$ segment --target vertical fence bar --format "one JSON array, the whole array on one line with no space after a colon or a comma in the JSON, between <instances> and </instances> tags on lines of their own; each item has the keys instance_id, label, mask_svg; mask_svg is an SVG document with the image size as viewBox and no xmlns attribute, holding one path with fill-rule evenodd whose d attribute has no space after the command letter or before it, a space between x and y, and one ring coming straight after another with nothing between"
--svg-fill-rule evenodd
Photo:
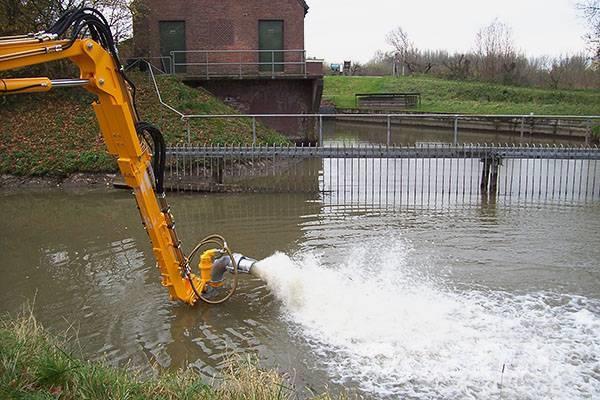
<instances>
[{"instance_id":1,"label":"vertical fence bar","mask_svg":"<svg viewBox=\"0 0 600 400\"><path fill-rule=\"evenodd\" d=\"M406 176L407 188L407 206L410 205L410 170L411 170L410 166L411 162L411 158L409 157L407 157L407 172Z\"/></svg>"},{"instance_id":2,"label":"vertical fence bar","mask_svg":"<svg viewBox=\"0 0 600 400\"><path fill-rule=\"evenodd\" d=\"M450 158L449 161L449 171L448 190L448 199L449 203L451 201L452 189L452 170L453 158Z\"/></svg>"},{"instance_id":3,"label":"vertical fence bar","mask_svg":"<svg viewBox=\"0 0 600 400\"><path fill-rule=\"evenodd\" d=\"M393 162L393 204L395 208L397 205L396 200L397 180L397 157L394 157Z\"/></svg>"},{"instance_id":4,"label":"vertical fence bar","mask_svg":"<svg viewBox=\"0 0 600 400\"><path fill-rule=\"evenodd\" d=\"M275 76L275 51L272 51L272 78L276 77Z\"/></svg>"},{"instance_id":5,"label":"vertical fence bar","mask_svg":"<svg viewBox=\"0 0 600 400\"><path fill-rule=\"evenodd\" d=\"M353 204L353 200L354 184L354 158L351 158L350 161L351 161L350 168L351 179L350 184L350 200L351 204ZM351 146L353 151L353 143Z\"/></svg>"},{"instance_id":6,"label":"vertical fence bar","mask_svg":"<svg viewBox=\"0 0 600 400\"><path fill-rule=\"evenodd\" d=\"M306 55L306 50L304 50L301 52L302 58L303 67L304 71L304 75L307 76L308 74L307 68Z\"/></svg>"},{"instance_id":7,"label":"vertical fence bar","mask_svg":"<svg viewBox=\"0 0 600 400\"><path fill-rule=\"evenodd\" d=\"M421 198L421 205L423 204L424 194L424 183L425 167L424 169L425 163L425 158L423 157L421 157L421 162L422 160L421 167L421 194L420 192Z\"/></svg>"},{"instance_id":8,"label":"vertical fence bar","mask_svg":"<svg viewBox=\"0 0 600 400\"><path fill-rule=\"evenodd\" d=\"M453 143L455 146L458 145L458 117L459 116L455 115L454 120L454 136Z\"/></svg>"},{"instance_id":9,"label":"vertical fence bar","mask_svg":"<svg viewBox=\"0 0 600 400\"><path fill-rule=\"evenodd\" d=\"M525 161L526 161L525 174L525 187L524 194L525 200L527 200L529 185L529 155L528 155Z\"/></svg>"},{"instance_id":10,"label":"vertical fence bar","mask_svg":"<svg viewBox=\"0 0 600 400\"><path fill-rule=\"evenodd\" d=\"M445 171L446 165L445 167L446 159L444 156L441 160L442 162L442 166L441 185L441 201L442 205L444 204L445 188Z\"/></svg>"},{"instance_id":11,"label":"vertical fence bar","mask_svg":"<svg viewBox=\"0 0 600 400\"><path fill-rule=\"evenodd\" d=\"M586 185L585 200L587 201L588 198L589 184L590 171L592 160L587 160L587 166L586 181Z\"/></svg>"},{"instance_id":12,"label":"vertical fence bar","mask_svg":"<svg viewBox=\"0 0 600 400\"><path fill-rule=\"evenodd\" d=\"M473 170L474 172L474 167L475 159L471 156L470 160L469 187L469 196L472 197L473 195L473 183L474 175ZM471 143L470 148L471 148L471 152L473 155L473 147Z\"/></svg>"},{"instance_id":13,"label":"vertical fence bar","mask_svg":"<svg viewBox=\"0 0 600 400\"><path fill-rule=\"evenodd\" d=\"M549 186L550 166L550 159L547 159L546 162L546 167L545 184L545 188L544 193L545 193L544 197L546 201L548 197Z\"/></svg>"},{"instance_id":14,"label":"vertical fence bar","mask_svg":"<svg viewBox=\"0 0 600 400\"><path fill-rule=\"evenodd\" d=\"M553 162L552 182L552 198L553 200L555 196L556 186L556 175L557 163L557 159L554 159Z\"/></svg>"},{"instance_id":15,"label":"vertical fence bar","mask_svg":"<svg viewBox=\"0 0 600 400\"><path fill-rule=\"evenodd\" d=\"M569 177L570 165L570 161L568 158L566 161L566 165L565 184L565 201L568 197L568 193Z\"/></svg>"},{"instance_id":16,"label":"vertical fence bar","mask_svg":"<svg viewBox=\"0 0 600 400\"><path fill-rule=\"evenodd\" d=\"M403 182L402 167L404 163L404 158L401 158L400 161L400 203L400 208L402 208L402 194L403 196L404 188L402 182ZM400 147L401 150L403 148L401 144Z\"/></svg>"},{"instance_id":17,"label":"vertical fence bar","mask_svg":"<svg viewBox=\"0 0 600 400\"><path fill-rule=\"evenodd\" d=\"M524 138L524 130L525 118L523 115L521 119L520 137L520 143L522 143Z\"/></svg>"},{"instance_id":18,"label":"vertical fence bar","mask_svg":"<svg viewBox=\"0 0 600 400\"><path fill-rule=\"evenodd\" d=\"M594 200L595 196L596 178L596 173L598 161L596 160L594 160L593 176L592 187L592 194L591 199Z\"/></svg>"},{"instance_id":19,"label":"vertical fence bar","mask_svg":"<svg viewBox=\"0 0 600 400\"><path fill-rule=\"evenodd\" d=\"M562 195L562 190L563 172L563 161L564 161L561 157L560 161L559 176L558 195L558 199L560 199Z\"/></svg>"},{"instance_id":20,"label":"vertical fence bar","mask_svg":"<svg viewBox=\"0 0 600 400\"><path fill-rule=\"evenodd\" d=\"M542 191L542 187L543 169L543 159L541 158L539 158L539 170L540 168L539 175L538 193L538 197L541 198ZM541 144L540 147L541 149Z\"/></svg>"},{"instance_id":21,"label":"vertical fence bar","mask_svg":"<svg viewBox=\"0 0 600 400\"><path fill-rule=\"evenodd\" d=\"M501 165L505 167L499 171L499 175L500 177L503 173L504 175L504 190L502 193L501 187L500 189L501 185L500 183L499 186L498 194L500 195L500 194L504 193L504 196L506 196L507 180L507 167L506 160L502 160L502 164ZM500 178L500 182L501 184L501 179Z\"/></svg>"},{"instance_id":22,"label":"vertical fence bar","mask_svg":"<svg viewBox=\"0 0 600 400\"><path fill-rule=\"evenodd\" d=\"M580 160L580 169L579 180L578 199L579 201L581 198L582 187L583 175L583 170L584 160Z\"/></svg>"},{"instance_id":23,"label":"vertical fence bar","mask_svg":"<svg viewBox=\"0 0 600 400\"><path fill-rule=\"evenodd\" d=\"M391 143L391 117L388 113L387 118L387 142L386 140L387 147L389 147Z\"/></svg>"},{"instance_id":24,"label":"vertical fence bar","mask_svg":"<svg viewBox=\"0 0 600 400\"><path fill-rule=\"evenodd\" d=\"M374 201L375 197L375 157L372 157L371 160L371 206L375 205Z\"/></svg>"},{"instance_id":25,"label":"vertical fence bar","mask_svg":"<svg viewBox=\"0 0 600 400\"><path fill-rule=\"evenodd\" d=\"M252 144L253 146L256 145L257 140L256 123L256 116L253 116L252 119L252 135L253 139Z\"/></svg>"},{"instance_id":26,"label":"vertical fence bar","mask_svg":"<svg viewBox=\"0 0 600 400\"><path fill-rule=\"evenodd\" d=\"M319 115L319 146L322 147L323 147L323 119L322 115Z\"/></svg>"},{"instance_id":27,"label":"vertical fence bar","mask_svg":"<svg viewBox=\"0 0 600 400\"><path fill-rule=\"evenodd\" d=\"M381 207L381 200L382 182L382 169L383 159L381 158L379 158L379 198L379 203L378 203ZM380 149L381 151L381 146Z\"/></svg>"},{"instance_id":28,"label":"vertical fence bar","mask_svg":"<svg viewBox=\"0 0 600 400\"><path fill-rule=\"evenodd\" d=\"M435 205L437 206L437 202L438 186L438 162L439 158L437 156L435 159L435 175L434 173L435 181L435 185L434 194L435 192L434 201Z\"/></svg>"},{"instance_id":29,"label":"vertical fence bar","mask_svg":"<svg viewBox=\"0 0 600 400\"><path fill-rule=\"evenodd\" d=\"M536 172L536 164L537 158L533 158L532 175L531 192L531 196L532 200L534 198L535 190ZM535 152L535 147L534 150Z\"/></svg>"}]
</instances>

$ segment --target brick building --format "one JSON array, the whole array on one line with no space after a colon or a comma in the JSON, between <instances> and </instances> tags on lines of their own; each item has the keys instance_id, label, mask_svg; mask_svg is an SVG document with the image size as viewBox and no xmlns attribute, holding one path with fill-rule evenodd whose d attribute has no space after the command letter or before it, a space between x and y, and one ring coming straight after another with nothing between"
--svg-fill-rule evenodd
<instances>
[{"instance_id":1,"label":"brick building","mask_svg":"<svg viewBox=\"0 0 600 400\"><path fill-rule=\"evenodd\" d=\"M178 65L175 71L193 74L206 74L207 70L212 74L227 74L237 72L241 63L245 71L253 71L257 69L252 63L260 63L263 72L272 72L273 66L278 72L299 73L305 72L299 64L290 64L304 62L304 18L309 8L304 0L169 0L142 0L141 5L141 16L134 21L134 39L137 56L144 57L170 57L172 51L195 51L184 53L175 53L175 61Z\"/></svg>"},{"instance_id":2,"label":"brick building","mask_svg":"<svg viewBox=\"0 0 600 400\"><path fill-rule=\"evenodd\" d=\"M304 48L304 20L309 8L305 0L139 0L140 12L134 23L134 48L137 57L149 58L155 65L161 63L164 70L178 74L189 86L205 88L243 113L260 114L305 114L318 112L323 86L321 62L307 60ZM314 122L307 118L295 120L288 118L264 118L264 123L299 140L314 139Z\"/></svg>"}]
</instances>

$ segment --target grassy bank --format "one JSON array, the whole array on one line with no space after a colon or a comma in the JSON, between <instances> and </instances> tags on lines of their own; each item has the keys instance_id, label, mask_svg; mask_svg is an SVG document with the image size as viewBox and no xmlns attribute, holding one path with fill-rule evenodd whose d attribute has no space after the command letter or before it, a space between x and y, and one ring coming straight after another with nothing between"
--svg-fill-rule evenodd
<instances>
[{"instance_id":1,"label":"grassy bank","mask_svg":"<svg viewBox=\"0 0 600 400\"><path fill-rule=\"evenodd\" d=\"M77 172L116 172L116 162L106 152L91 105L94 97L81 89L58 89L49 93L20 95L0 97L0 174L9 174L31 176L64 176ZM138 108L143 120L156 124L163 132L168 143L173 144L182 143L188 139L185 126L177 115L159 104L154 88L146 75L140 73L131 75L138 88ZM237 112L201 89L191 89L172 77L159 77L158 83L165 101L182 112L200 114L233 114ZM234 119L230 120L194 120L191 124L191 138L194 142L212 144L247 144L252 142L252 126L249 120ZM287 139L259 123L258 134L261 143L284 143Z\"/></svg>"},{"instance_id":2,"label":"grassy bank","mask_svg":"<svg viewBox=\"0 0 600 400\"><path fill-rule=\"evenodd\" d=\"M334 102L337 107L352 109L355 105L355 93L397 92L419 92L422 96L422 106L416 111L429 112L497 114L534 114L571 115L600 115L600 90L553 90L506 86L477 82L466 82L445 80L426 76L390 77L355 77L329 76L325 78L324 99Z\"/></svg>"},{"instance_id":3,"label":"grassy bank","mask_svg":"<svg viewBox=\"0 0 600 400\"><path fill-rule=\"evenodd\" d=\"M112 368L101 363L84 361L76 353L73 338L52 336L29 314L16 320L5 319L0 322L0 399L80 399L97 400L150 399L173 400L177 399L212 400L228 399L253 400L292 399L295 394L287 380L274 370L262 370L249 360L232 362L226 370L220 384L204 382L194 371L190 370L173 373L162 372L155 378L142 379L140 375L124 369ZM328 395L317 397L324 400L331 399Z\"/></svg>"}]
</instances>

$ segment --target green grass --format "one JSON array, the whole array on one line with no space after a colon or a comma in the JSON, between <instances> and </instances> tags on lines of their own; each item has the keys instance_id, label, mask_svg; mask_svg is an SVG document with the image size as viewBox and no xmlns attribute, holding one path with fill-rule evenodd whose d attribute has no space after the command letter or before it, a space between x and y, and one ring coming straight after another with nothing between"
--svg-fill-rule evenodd
<instances>
[{"instance_id":1,"label":"green grass","mask_svg":"<svg viewBox=\"0 0 600 400\"><path fill-rule=\"evenodd\" d=\"M148 399L173 400L237 400L282 400L295 398L294 391L285 377L273 370L259 369L251 359L239 359L229 362L218 382L206 382L193 370L169 372L160 371L157 377L144 379L136 372L110 367L104 363L84 361L78 354L77 340L67 335L53 336L37 322L30 311L14 321L5 317L0 323L0 398L4 400L30 399L97 400L144 400ZM330 400L330 395L321 395L317 399Z\"/></svg>"},{"instance_id":2,"label":"green grass","mask_svg":"<svg viewBox=\"0 0 600 400\"><path fill-rule=\"evenodd\" d=\"M507 86L477 82L452 81L425 76L391 77L359 77L325 76L324 99L331 101L339 108L352 108L356 105L354 95L358 93L387 92L420 92L422 96L422 106L416 111L427 112L495 114L525 114L534 113L540 115L600 115L600 90L553 90Z\"/></svg>"},{"instance_id":3,"label":"green grass","mask_svg":"<svg viewBox=\"0 0 600 400\"><path fill-rule=\"evenodd\" d=\"M107 154L91 104L95 98L81 89L58 89L54 92L39 94L28 94L0 97L0 173L28 176L65 176L78 172L113 172L117 169L115 160ZM168 144L176 145L187 141L187 130L180 117L159 103L153 86L146 75L140 73L131 75L138 88L137 103L142 119L158 126L162 130ZM172 77L158 77L158 83L165 101L184 113L205 114L234 114L238 112L224 104L204 90L191 88ZM191 140L196 143L211 144L248 144L252 142L252 125L249 119L231 119L227 120L193 120L190 124ZM257 127L257 134L260 144L284 144L289 142L285 137L259 123Z\"/></svg>"}]
</instances>

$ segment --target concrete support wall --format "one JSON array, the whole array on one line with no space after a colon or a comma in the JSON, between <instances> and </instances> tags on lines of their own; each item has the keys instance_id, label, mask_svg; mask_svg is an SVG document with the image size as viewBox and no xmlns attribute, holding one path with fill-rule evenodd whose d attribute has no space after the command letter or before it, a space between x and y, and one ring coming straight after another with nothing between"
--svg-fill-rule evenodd
<instances>
[{"instance_id":1,"label":"concrete support wall","mask_svg":"<svg viewBox=\"0 0 600 400\"><path fill-rule=\"evenodd\" d=\"M185 83L194 87L201 87L207 90L223 101L245 114L281 114L318 113L323 89L323 78L283 78L281 79L250 79L186 80ZM296 141L315 141L317 136L316 122L314 118L282 118L264 118L260 121Z\"/></svg>"}]
</instances>

